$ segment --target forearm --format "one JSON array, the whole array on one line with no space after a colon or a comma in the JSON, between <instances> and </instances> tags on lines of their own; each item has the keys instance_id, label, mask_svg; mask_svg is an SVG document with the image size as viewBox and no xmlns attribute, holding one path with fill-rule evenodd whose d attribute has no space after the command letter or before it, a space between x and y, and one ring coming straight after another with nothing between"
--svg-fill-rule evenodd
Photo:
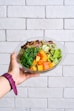
<instances>
[{"instance_id":1,"label":"forearm","mask_svg":"<svg viewBox=\"0 0 74 111\"><path fill-rule=\"evenodd\" d=\"M11 89L9 81L4 77L0 76L0 98L7 94Z\"/></svg>"}]
</instances>

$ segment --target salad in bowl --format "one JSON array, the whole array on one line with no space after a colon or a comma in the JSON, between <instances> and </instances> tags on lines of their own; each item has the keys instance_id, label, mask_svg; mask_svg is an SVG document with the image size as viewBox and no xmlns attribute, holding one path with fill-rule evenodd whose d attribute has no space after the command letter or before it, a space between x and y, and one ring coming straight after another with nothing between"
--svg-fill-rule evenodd
<instances>
[{"instance_id":1,"label":"salad in bowl","mask_svg":"<svg viewBox=\"0 0 74 111\"><path fill-rule=\"evenodd\" d=\"M47 71L52 69L59 64L61 60L63 55L62 53L62 49L59 47L57 45L54 41L50 40L36 40L38 39L34 40L28 41L24 43L20 46L20 50L18 51L17 58L18 63L20 64L23 69L32 73L43 72Z\"/></svg>"}]
</instances>

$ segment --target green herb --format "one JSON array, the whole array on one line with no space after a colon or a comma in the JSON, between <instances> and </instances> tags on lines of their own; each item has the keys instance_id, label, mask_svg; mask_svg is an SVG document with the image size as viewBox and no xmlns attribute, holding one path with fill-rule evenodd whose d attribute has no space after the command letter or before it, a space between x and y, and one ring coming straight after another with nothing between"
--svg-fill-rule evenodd
<instances>
[{"instance_id":1,"label":"green herb","mask_svg":"<svg viewBox=\"0 0 74 111\"><path fill-rule=\"evenodd\" d=\"M25 49L20 59L21 64L26 67L29 68L30 68L30 67L32 64L36 56L39 51L39 48L37 47L29 47L31 48L27 48L26 51Z\"/></svg>"}]
</instances>

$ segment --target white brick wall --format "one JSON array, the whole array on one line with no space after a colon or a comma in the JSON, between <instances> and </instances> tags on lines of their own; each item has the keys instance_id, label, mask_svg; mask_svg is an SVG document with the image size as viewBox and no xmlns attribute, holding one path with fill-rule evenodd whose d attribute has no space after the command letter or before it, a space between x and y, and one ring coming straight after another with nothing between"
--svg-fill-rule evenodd
<instances>
[{"instance_id":1,"label":"white brick wall","mask_svg":"<svg viewBox=\"0 0 74 111\"><path fill-rule=\"evenodd\" d=\"M0 74L2 74L6 72L7 72L8 68L8 65L0 65Z\"/></svg>"},{"instance_id":2,"label":"white brick wall","mask_svg":"<svg viewBox=\"0 0 74 111\"><path fill-rule=\"evenodd\" d=\"M64 28L67 29L74 29L74 19L65 19L65 24Z\"/></svg>"},{"instance_id":3,"label":"white brick wall","mask_svg":"<svg viewBox=\"0 0 74 111\"><path fill-rule=\"evenodd\" d=\"M74 76L74 66L64 66L63 69L63 75L66 76Z\"/></svg>"},{"instance_id":4,"label":"white brick wall","mask_svg":"<svg viewBox=\"0 0 74 111\"><path fill-rule=\"evenodd\" d=\"M45 11L43 6L38 7L40 6L9 6L8 9L8 17L24 17L37 18L44 18L45 16ZM22 12L22 13L21 14L21 12Z\"/></svg>"},{"instance_id":5,"label":"white brick wall","mask_svg":"<svg viewBox=\"0 0 74 111\"><path fill-rule=\"evenodd\" d=\"M65 109L65 111L73 111L74 109Z\"/></svg>"},{"instance_id":6,"label":"white brick wall","mask_svg":"<svg viewBox=\"0 0 74 111\"><path fill-rule=\"evenodd\" d=\"M6 107L7 108L8 107L13 108L14 106L14 98L9 99L11 98L2 98L0 101L0 108Z\"/></svg>"},{"instance_id":7,"label":"white brick wall","mask_svg":"<svg viewBox=\"0 0 74 111\"><path fill-rule=\"evenodd\" d=\"M65 45L69 53L74 53L74 49L73 51L74 47L74 42L67 42L69 43L65 43Z\"/></svg>"},{"instance_id":8,"label":"white brick wall","mask_svg":"<svg viewBox=\"0 0 74 111\"><path fill-rule=\"evenodd\" d=\"M29 5L63 5L63 0L26 0L28 6Z\"/></svg>"},{"instance_id":9,"label":"white brick wall","mask_svg":"<svg viewBox=\"0 0 74 111\"><path fill-rule=\"evenodd\" d=\"M0 64L3 64L1 65L5 64L9 64L10 58L10 54L0 54Z\"/></svg>"},{"instance_id":10,"label":"white brick wall","mask_svg":"<svg viewBox=\"0 0 74 111\"><path fill-rule=\"evenodd\" d=\"M74 5L74 0L65 0L65 5Z\"/></svg>"},{"instance_id":11,"label":"white brick wall","mask_svg":"<svg viewBox=\"0 0 74 111\"><path fill-rule=\"evenodd\" d=\"M5 41L5 31L4 30L0 30L0 41Z\"/></svg>"},{"instance_id":12,"label":"white brick wall","mask_svg":"<svg viewBox=\"0 0 74 111\"><path fill-rule=\"evenodd\" d=\"M74 99L49 99L48 102L48 108L74 108Z\"/></svg>"},{"instance_id":13,"label":"white brick wall","mask_svg":"<svg viewBox=\"0 0 74 111\"><path fill-rule=\"evenodd\" d=\"M72 6L47 6L46 9L46 17L49 18L74 18L74 7Z\"/></svg>"},{"instance_id":14,"label":"white brick wall","mask_svg":"<svg viewBox=\"0 0 74 111\"><path fill-rule=\"evenodd\" d=\"M6 7L4 6L0 6L0 17L6 17Z\"/></svg>"},{"instance_id":15,"label":"white brick wall","mask_svg":"<svg viewBox=\"0 0 74 111\"><path fill-rule=\"evenodd\" d=\"M21 107L25 108L23 107L27 108L30 107L28 108L33 108L31 107L36 108L46 108L47 106L47 100L45 99L41 99L27 98L18 98L14 101L16 102L16 107ZM21 103L21 104L20 105L20 103Z\"/></svg>"},{"instance_id":16,"label":"white brick wall","mask_svg":"<svg viewBox=\"0 0 74 111\"><path fill-rule=\"evenodd\" d=\"M25 41L25 39L27 39L31 37L43 37L43 30L7 30L7 41Z\"/></svg>"},{"instance_id":17,"label":"white brick wall","mask_svg":"<svg viewBox=\"0 0 74 111\"><path fill-rule=\"evenodd\" d=\"M39 98L44 97L42 98L46 97L44 98L49 97L62 97L63 89L61 88L30 88L29 87L28 92L29 97L41 97Z\"/></svg>"},{"instance_id":18,"label":"white brick wall","mask_svg":"<svg viewBox=\"0 0 74 111\"><path fill-rule=\"evenodd\" d=\"M0 108L1 111L29 111L25 108L16 108L18 109L12 108ZM64 110L59 110L62 111Z\"/></svg>"},{"instance_id":19,"label":"white brick wall","mask_svg":"<svg viewBox=\"0 0 74 111\"><path fill-rule=\"evenodd\" d=\"M38 77L34 78L34 77L30 79L29 79L19 86L28 87L47 87L47 77Z\"/></svg>"},{"instance_id":20,"label":"white brick wall","mask_svg":"<svg viewBox=\"0 0 74 111\"><path fill-rule=\"evenodd\" d=\"M61 64L60 64L53 70L40 75L40 77L35 77L27 80L19 86L18 87L18 93L19 93L17 97L14 95L13 91L9 92L4 98L0 100L0 111L74 111L74 0L0 0L0 75L8 71L8 67L10 59L10 55L15 49L18 45L22 41L28 40L33 37L38 39L46 37L51 38L63 44L65 48L64 48L66 55L64 59Z\"/></svg>"},{"instance_id":21,"label":"white brick wall","mask_svg":"<svg viewBox=\"0 0 74 111\"><path fill-rule=\"evenodd\" d=\"M49 77L49 84L48 82L49 87L74 87L74 77Z\"/></svg>"},{"instance_id":22,"label":"white brick wall","mask_svg":"<svg viewBox=\"0 0 74 111\"><path fill-rule=\"evenodd\" d=\"M19 44L19 42L0 42L0 52L3 53L12 53Z\"/></svg>"},{"instance_id":23,"label":"white brick wall","mask_svg":"<svg viewBox=\"0 0 74 111\"><path fill-rule=\"evenodd\" d=\"M45 32L45 36L51 38L52 38L58 41L66 41L64 42L72 41L70 42L74 41L74 30L46 30Z\"/></svg>"},{"instance_id":24,"label":"white brick wall","mask_svg":"<svg viewBox=\"0 0 74 111\"><path fill-rule=\"evenodd\" d=\"M0 5L25 5L25 0L0 0Z\"/></svg>"},{"instance_id":25,"label":"white brick wall","mask_svg":"<svg viewBox=\"0 0 74 111\"><path fill-rule=\"evenodd\" d=\"M67 54L63 62L63 65L74 65L74 60L73 62L74 58L74 54Z\"/></svg>"},{"instance_id":26,"label":"white brick wall","mask_svg":"<svg viewBox=\"0 0 74 111\"><path fill-rule=\"evenodd\" d=\"M74 88L65 88L64 91L64 97L67 98L74 98Z\"/></svg>"},{"instance_id":27,"label":"white brick wall","mask_svg":"<svg viewBox=\"0 0 74 111\"><path fill-rule=\"evenodd\" d=\"M28 19L27 22L27 29L63 29L63 20L61 19Z\"/></svg>"},{"instance_id":28,"label":"white brick wall","mask_svg":"<svg viewBox=\"0 0 74 111\"><path fill-rule=\"evenodd\" d=\"M25 29L25 20L23 19L10 18L1 18L0 21L0 29Z\"/></svg>"},{"instance_id":29,"label":"white brick wall","mask_svg":"<svg viewBox=\"0 0 74 111\"><path fill-rule=\"evenodd\" d=\"M64 111L64 109L31 109L31 111Z\"/></svg>"}]
</instances>

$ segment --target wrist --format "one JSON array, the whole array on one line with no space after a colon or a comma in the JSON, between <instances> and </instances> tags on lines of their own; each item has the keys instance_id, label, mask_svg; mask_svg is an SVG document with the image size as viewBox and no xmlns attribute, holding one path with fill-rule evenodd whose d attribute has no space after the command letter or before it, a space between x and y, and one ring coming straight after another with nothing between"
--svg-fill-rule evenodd
<instances>
[{"instance_id":1,"label":"wrist","mask_svg":"<svg viewBox=\"0 0 74 111\"><path fill-rule=\"evenodd\" d=\"M9 82L5 77L1 76L0 77L0 99L5 95L11 90L11 87Z\"/></svg>"},{"instance_id":2,"label":"wrist","mask_svg":"<svg viewBox=\"0 0 74 111\"><path fill-rule=\"evenodd\" d=\"M17 78L15 73L13 71L9 71L8 74L10 74L15 82L16 85L18 85L18 78Z\"/></svg>"},{"instance_id":3,"label":"wrist","mask_svg":"<svg viewBox=\"0 0 74 111\"><path fill-rule=\"evenodd\" d=\"M17 88L15 82L12 77L12 75L8 73L4 73L2 76L6 78L9 82L11 89L13 89L13 90L16 96L17 94Z\"/></svg>"},{"instance_id":4,"label":"wrist","mask_svg":"<svg viewBox=\"0 0 74 111\"><path fill-rule=\"evenodd\" d=\"M8 90L11 90L11 87L9 82L5 77L1 76L0 75L1 79L0 81L4 81L4 83L7 87Z\"/></svg>"}]
</instances>

